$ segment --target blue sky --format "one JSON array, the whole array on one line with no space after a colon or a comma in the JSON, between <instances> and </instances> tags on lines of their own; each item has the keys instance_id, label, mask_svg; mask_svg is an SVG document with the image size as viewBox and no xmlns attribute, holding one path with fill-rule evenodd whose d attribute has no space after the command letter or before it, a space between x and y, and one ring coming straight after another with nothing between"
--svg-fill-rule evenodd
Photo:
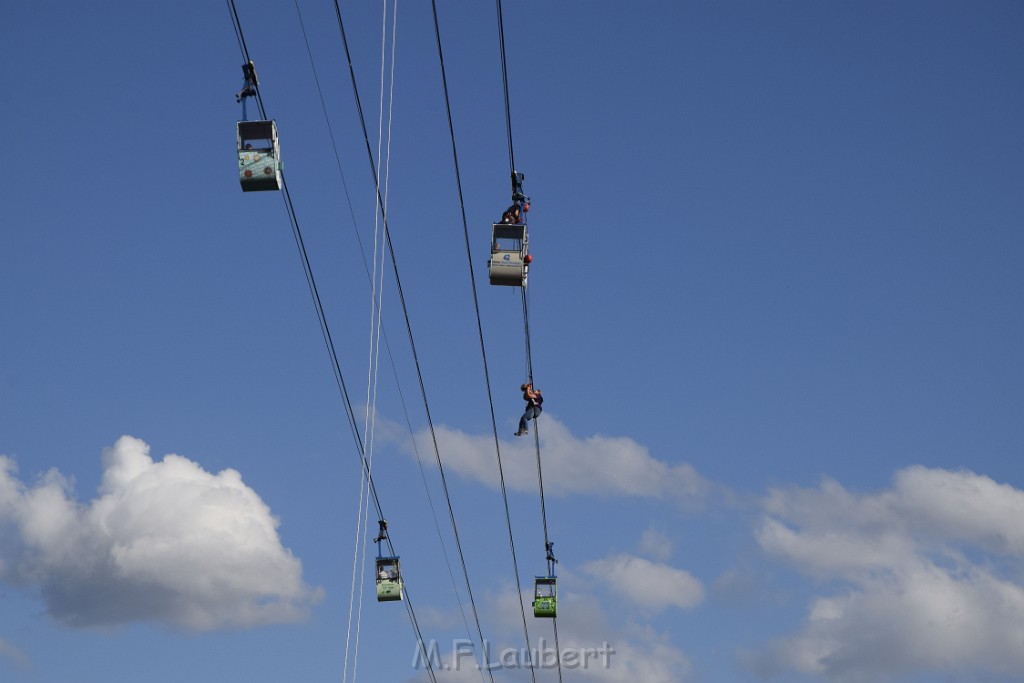
<instances>
[{"instance_id":1,"label":"blue sky","mask_svg":"<svg viewBox=\"0 0 1024 683\"><path fill-rule=\"evenodd\" d=\"M1014 2L504 2L515 157L531 199L530 324L534 377L547 398L540 426L548 524L559 560L561 647L615 649L608 665L562 671L565 681L1014 681L1024 678L1024 320L1022 294L1024 6ZM0 115L5 131L0 243L0 679L15 682L428 680L413 664L415 638L402 605L377 603L365 584L358 653L347 637L354 551L377 530L357 531L361 469L280 195L239 190L234 149L242 62L226 3L9 3L0 26ZM387 181L389 226L481 626L493 652L525 646L502 498L429 3L398 3ZM375 193L332 4L299 0L309 53L295 4L240 0L237 7L269 115L279 123L284 170L360 426L370 364L371 292L357 235L373 260ZM509 203L509 166L495 5L441 0L438 12L515 547L524 590L545 563L532 440L514 440L525 362L519 290L486 285L489 226ZM381 356L373 475L423 633L451 664L452 642L469 637L458 605L467 601L391 269L380 309L395 365ZM341 4L374 153L381 107L382 3ZM527 617L531 641L552 640L551 623ZM504 668L494 680L531 681L526 669ZM483 680L467 667L438 680Z\"/></svg>"}]
</instances>

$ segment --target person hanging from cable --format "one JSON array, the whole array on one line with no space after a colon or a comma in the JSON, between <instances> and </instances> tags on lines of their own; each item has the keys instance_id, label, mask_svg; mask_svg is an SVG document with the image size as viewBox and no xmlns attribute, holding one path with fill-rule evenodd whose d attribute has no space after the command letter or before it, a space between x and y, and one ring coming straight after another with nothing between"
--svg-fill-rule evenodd
<instances>
[{"instance_id":1,"label":"person hanging from cable","mask_svg":"<svg viewBox=\"0 0 1024 683\"><path fill-rule=\"evenodd\" d=\"M527 402L526 410L520 420L518 430L514 436L520 436L528 434L527 421L538 418L542 411L543 396L541 390L535 390L532 382L520 386L523 393L523 397Z\"/></svg>"},{"instance_id":2,"label":"person hanging from cable","mask_svg":"<svg viewBox=\"0 0 1024 683\"><path fill-rule=\"evenodd\" d=\"M245 84L241 90L236 94L236 101L244 104L244 100L249 97L255 97L257 94L257 88L259 83L254 64L251 60L241 66L242 68L245 80Z\"/></svg>"}]
</instances>

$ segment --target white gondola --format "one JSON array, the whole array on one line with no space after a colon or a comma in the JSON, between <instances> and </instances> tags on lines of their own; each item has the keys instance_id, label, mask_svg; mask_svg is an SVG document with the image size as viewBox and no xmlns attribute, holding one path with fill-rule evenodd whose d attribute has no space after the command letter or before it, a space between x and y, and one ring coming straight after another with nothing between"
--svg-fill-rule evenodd
<instances>
[{"instance_id":1,"label":"white gondola","mask_svg":"<svg viewBox=\"0 0 1024 683\"><path fill-rule=\"evenodd\" d=\"M280 151L277 127L274 120L267 121L239 121L237 125L237 135L239 170L239 179L243 191L257 191L280 190L282 186Z\"/></svg>"},{"instance_id":2,"label":"white gondola","mask_svg":"<svg viewBox=\"0 0 1024 683\"><path fill-rule=\"evenodd\" d=\"M378 557L375 564L376 568L376 591L378 601L398 601L403 599L404 587L398 556L388 556L386 557Z\"/></svg>"},{"instance_id":3,"label":"white gondola","mask_svg":"<svg viewBox=\"0 0 1024 683\"><path fill-rule=\"evenodd\" d=\"M489 281L491 285L518 286L525 287L527 283L529 265L531 258L528 252L528 241L527 226L523 224L493 223L491 246L491 254L488 264Z\"/></svg>"}]
</instances>

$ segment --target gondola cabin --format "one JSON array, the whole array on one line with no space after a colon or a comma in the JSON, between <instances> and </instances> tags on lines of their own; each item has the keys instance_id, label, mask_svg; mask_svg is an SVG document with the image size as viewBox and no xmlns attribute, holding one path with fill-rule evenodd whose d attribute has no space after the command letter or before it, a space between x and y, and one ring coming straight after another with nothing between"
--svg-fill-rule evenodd
<instances>
[{"instance_id":1,"label":"gondola cabin","mask_svg":"<svg viewBox=\"0 0 1024 683\"><path fill-rule=\"evenodd\" d=\"M400 570L399 557L377 557L376 562L376 589L378 601L397 601L403 599L403 583Z\"/></svg>"},{"instance_id":2,"label":"gondola cabin","mask_svg":"<svg viewBox=\"0 0 1024 683\"><path fill-rule=\"evenodd\" d=\"M280 190L282 185L279 139L275 120L268 121L239 121L237 125L237 139L240 183L243 191L255 191Z\"/></svg>"},{"instance_id":3,"label":"gondola cabin","mask_svg":"<svg viewBox=\"0 0 1024 683\"><path fill-rule=\"evenodd\" d=\"M527 228L525 224L513 224L499 223L492 226L491 255L488 264L489 280L491 285L519 286L526 287L529 265Z\"/></svg>"},{"instance_id":4,"label":"gondola cabin","mask_svg":"<svg viewBox=\"0 0 1024 683\"><path fill-rule=\"evenodd\" d=\"M535 617L543 617L552 618L556 617L557 597L557 588L556 584L557 580L555 576L546 576L542 577L535 577L535 595L533 603L534 613Z\"/></svg>"}]
</instances>

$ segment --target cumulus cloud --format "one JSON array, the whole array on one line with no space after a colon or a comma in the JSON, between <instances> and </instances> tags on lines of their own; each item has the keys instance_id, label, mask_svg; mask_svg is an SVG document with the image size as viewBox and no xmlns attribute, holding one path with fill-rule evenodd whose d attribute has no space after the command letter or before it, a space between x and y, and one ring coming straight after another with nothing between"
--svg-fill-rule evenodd
<instances>
[{"instance_id":1,"label":"cumulus cloud","mask_svg":"<svg viewBox=\"0 0 1024 683\"><path fill-rule=\"evenodd\" d=\"M560 609L558 621L559 643L563 657L563 669L567 677L581 677L603 683L681 683L688 679L691 663L686 654L672 644L667 636L649 627L617 616L613 619L608 619L607 608L597 596L576 589L580 582L574 581L572 572L565 572L565 578L560 578L559 604L570 608ZM510 647L519 647L522 628L519 618L519 596L507 587L495 599L495 613L502 616L499 626ZM548 622L538 620L529 632L540 655L546 650L553 653L554 637ZM525 606L530 609L532 586L524 589Z\"/></svg>"},{"instance_id":2,"label":"cumulus cloud","mask_svg":"<svg viewBox=\"0 0 1024 683\"><path fill-rule=\"evenodd\" d=\"M581 567L585 572L604 581L616 592L627 598L633 605L650 610L659 610L669 606L674 606L685 609L699 604L704 599L704 589L700 581L687 572L667 565L624 554L621 554L591 562Z\"/></svg>"},{"instance_id":3,"label":"cumulus cloud","mask_svg":"<svg viewBox=\"0 0 1024 683\"><path fill-rule=\"evenodd\" d=\"M29 488L17 479L14 461L0 455L0 542L5 560L0 566L0 580L40 590L49 613L62 622L77 627L105 627L136 621L157 621L195 630L250 627L302 619L323 594L302 582L301 562L282 546L277 533L278 522L257 494L231 468L213 475L181 455L167 455L158 463L150 457L147 443L125 435L102 453L103 474L98 497L86 505L75 501L68 481L54 469Z\"/></svg>"},{"instance_id":4,"label":"cumulus cloud","mask_svg":"<svg viewBox=\"0 0 1024 683\"><path fill-rule=\"evenodd\" d=\"M751 659L754 666L766 675L792 670L840 681L876 680L923 671L963 674L979 672L1024 677L1024 588L1021 584L1024 536L1018 521L1024 516L1024 492L972 472L910 467L895 474L892 488L876 494L854 495L832 480L815 489L772 490L765 503L766 514L756 533L762 549L811 576L843 585L840 594L813 599L802 632L781 640Z\"/></svg>"},{"instance_id":5,"label":"cumulus cloud","mask_svg":"<svg viewBox=\"0 0 1024 683\"><path fill-rule=\"evenodd\" d=\"M641 538L639 546L640 551L653 559L663 561L668 560L672 553L673 547L672 541L664 534L652 528L645 530Z\"/></svg>"},{"instance_id":6,"label":"cumulus cloud","mask_svg":"<svg viewBox=\"0 0 1024 683\"><path fill-rule=\"evenodd\" d=\"M692 679L690 658L671 642L671 635L660 632L638 619L639 615L631 611L627 617L593 593L594 584L563 565L559 578L558 646L562 655L562 667L566 680L580 678L601 683L683 683ZM532 678L520 655L524 647L520 595L527 615L537 680L553 680L556 663L554 656L555 643L551 619L533 619L531 612L532 585L524 586L520 594L512 585L505 583L482 597L481 606L488 637L487 662L497 667L495 679L529 682ZM457 682L481 681L463 634L459 638L462 655L456 655L450 642L440 643L437 652L445 677ZM424 683L429 677L421 670L409 681ZM477 662L481 661L479 648L475 648Z\"/></svg>"},{"instance_id":7,"label":"cumulus cloud","mask_svg":"<svg viewBox=\"0 0 1024 683\"><path fill-rule=\"evenodd\" d=\"M539 432L543 459L545 492L553 494L589 493L608 495L695 500L705 495L708 483L688 464L672 465L652 457L646 448L630 438L598 435L584 438L575 437L557 418L544 414ZM493 434L474 435L442 426L434 428L445 467L497 489L499 482ZM532 437L501 442L502 462L506 486L511 490L532 491L538 486L534 442ZM421 452L432 452L433 447L428 434L420 434L417 438Z\"/></svg>"},{"instance_id":8,"label":"cumulus cloud","mask_svg":"<svg viewBox=\"0 0 1024 683\"><path fill-rule=\"evenodd\" d=\"M611 650L608 654L589 658L585 671L578 665L574 671L564 666L567 677L581 677L603 683L681 683L689 679L691 664L689 657L672 643L668 634L662 633L635 618L625 619L617 611L609 618L607 602L587 590L585 582L577 579L571 571L565 570L559 580L559 600L560 606L558 622L559 643L564 653L567 648L579 653L594 652L606 646ZM531 636L538 640L544 637L550 647L553 643L553 633L544 621L531 630ZM501 596L503 614L516 615L518 608L514 604L516 597L511 590ZM506 623L510 634L515 633L516 623L513 618ZM527 609L530 607L529 589L527 589ZM582 662L584 655L580 654L577 661Z\"/></svg>"}]
</instances>

